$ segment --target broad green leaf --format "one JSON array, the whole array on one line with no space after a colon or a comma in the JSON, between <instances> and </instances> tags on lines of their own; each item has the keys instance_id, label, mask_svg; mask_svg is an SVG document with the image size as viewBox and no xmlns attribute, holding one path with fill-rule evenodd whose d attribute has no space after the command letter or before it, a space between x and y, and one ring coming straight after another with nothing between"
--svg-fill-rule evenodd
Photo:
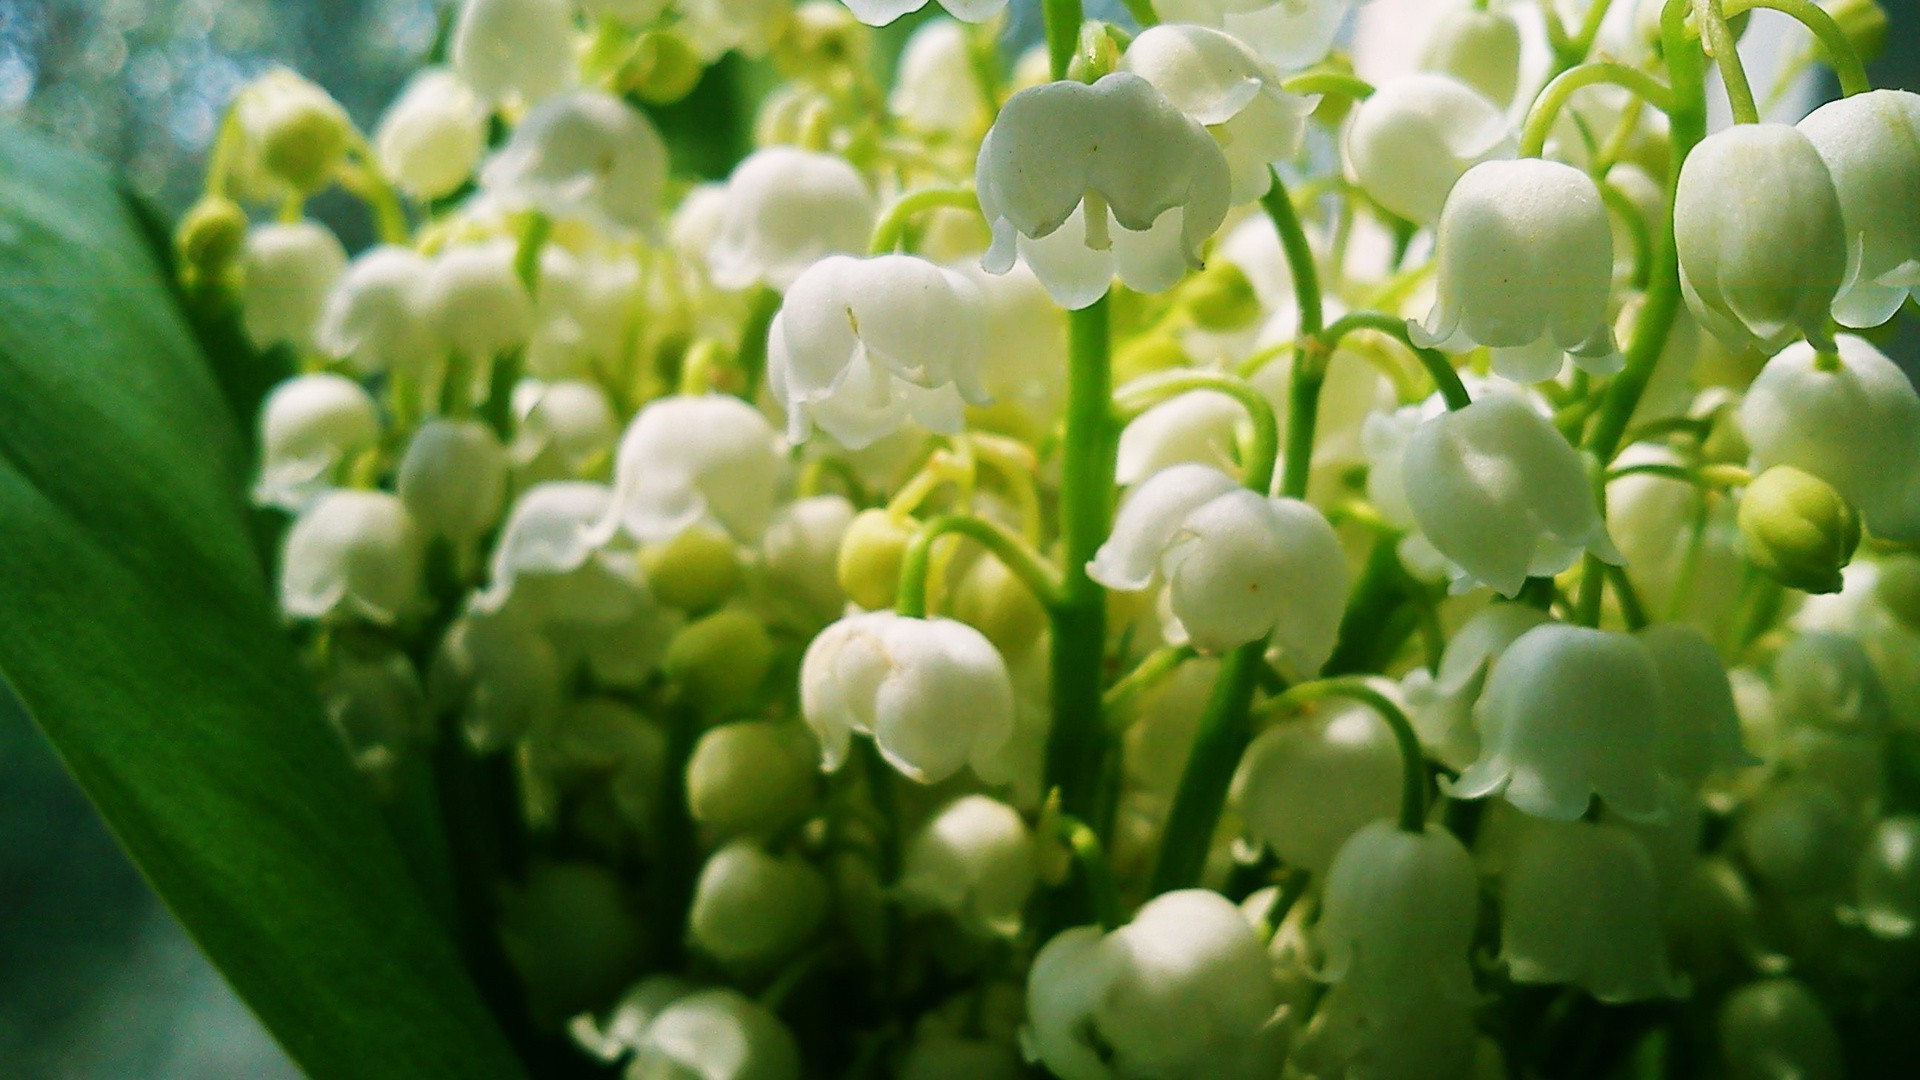
<instances>
[{"instance_id":1,"label":"broad green leaf","mask_svg":"<svg viewBox=\"0 0 1920 1080\"><path fill-rule=\"evenodd\" d=\"M0 668L156 889L298 1064L319 1080L516 1077L522 1073L443 931L431 918L360 779L352 772L276 622L246 528L243 443L134 217L107 173L23 134L0 132Z\"/></svg>"}]
</instances>

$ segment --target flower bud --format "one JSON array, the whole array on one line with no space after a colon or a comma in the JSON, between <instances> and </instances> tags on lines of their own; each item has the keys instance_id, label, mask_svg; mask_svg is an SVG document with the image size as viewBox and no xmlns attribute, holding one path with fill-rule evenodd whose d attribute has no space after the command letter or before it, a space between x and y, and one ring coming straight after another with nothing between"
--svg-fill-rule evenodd
<instances>
[{"instance_id":1,"label":"flower bud","mask_svg":"<svg viewBox=\"0 0 1920 1080\"><path fill-rule=\"evenodd\" d=\"M1463 1005L1475 1002L1473 972L1469 961L1479 913L1478 875L1471 856L1460 842L1439 826L1428 826L1423 833L1411 833L1380 819L1355 832L1339 849L1325 878L1321 919L1314 932L1324 956L1323 979L1364 997L1406 1001L1440 999Z\"/></svg>"},{"instance_id":2,"label":"flower bud","mask_svg":"<svg viewBox=\"0 0 1920 1080\"><path fill-rule=\"evenodd\" d=\"M1201 125L1182 113L1146 80L1129 72L1114 72L1093 83L1055 82L1016 93L1003 107L980 147L974 174L982 212L993 230L993 243L980 265L990 273L1005 273L1023 256L1058 304L1069 309L1084 308L1106 294L1115 274L1137 292L1163 292L1178 283L1188 270L1201 265L1200 248L1223 221L1232 194L1230 174L1220 148Z\"/></svg>"},{"instance_id":3,"label":"flower bud","mask_svg":"<svg viewBox=\"0 0 1920 1080\"><path fill-rule=\"evenodd\" d=\"M528 113L503 147L482 167L481 184L487 196L510 209L532 208L557 219L579 219L603 231L654 233L667 179L667 148L644 113L614 96L595 90L578 90L546 99Z\"/></svg>"},{"instance_id":4,"label":"flower bud","mask_svg":"<svg viewBox=\"0 0 1920 1080\"><path fill-rule=\"evenodd\" d=\"M1475 6L1455 5L1440 15L1430 27L1418 61L1421 69L1451 76L1503 109L1511 103L1518 84L1521 55L1521 35L1514 17L1506 11L1491 11Z\"/></svg>"},{"instance_id":5,"label":"flower bud","mask_svg":"<svg viewBox=\"0 0 1920 1080\"><path fill-rule=\"evenodd\" d=\"M1177 1080L1247 1080L1279 1074L1275 1016L1279 993L1261 941L1236 907L1219 894L1197 888L1162 893L1139 909L1131 923L1104 935L1095 927L1078 927L1054 936L1037 954L1028 977L1028 1053L1064 1080L1108 1080L1119 1077L1151 1076Z\"/></svg>"},{"instance_id":6,"label":"flower bud","mask_svg":"<svg viewBox=\"0 0 1920 1080\"><path fill-rule=\"evenodd\" d=\"M749 154L730 174L717 233L708 254L714 284L727 289L743 289L760 283L784 291L813 263L828 254L865 251L875 212L874 197L860 173L840 157L774 145Z\"/></svg>"},{"instance_id":7,"label":"flower bud","mask_svg":"<svg viewBox=\"0 0 1920 1080\"><path fill-rule=\"evenodd\" d=\"M237 120L258 157L259 168L300 195L309 195L327 186L345 160L354 129L343 107L322 88L286 68L276 68L243 88L236 100Z\"/></svg>"},{"instance_id":8,"label":"flower bud","mask_svg":"<svg viewBox=\"0 0 1920 1080\"><path fill-rule=\"evenodd\" d=\"M1838 1080L1847 1075L1840 1039L1824 1009L1804 984L1794 978L1779 978L1749 983L1729 995L1720 1006L1718 1029L1728 1080L1775 1080L1788 1076L1803 1080Z\"/></svg>"},{"instance_id":9,"label":"flower bud","mask_svg":"<svg viewBox=\"0 0 1920 1080\"><path fill-rule=\"evenodd\" d=\"M1110 535L1088 566L1091 577L1110 588L1135 592L1149 587L1157 572L1167 580L1171 609L1197 648L1221 652L1272 633L1277 644L1303 672L1317 672L1331 653L1348 591L1345 555L1331 526L1319 512L1300 500L1266 497L1241 487L1223 473L1201 465L1180 465L1160 472L1128 494Z\"/></svg>"},{"instance_id":10,"label":"flower bud","mask_svg":"<svg viewBox=\"0 0 1920 1080\"><path fill-rule=\"evenodd\" d=\"M635 976L645 947L638 916L621 882L608 869L587 862L535 862L523 881L502 887L500 936L502 947L524 985L528 1006L542 1024L553 1024L604 1002Z\"/></svg>"},{"instance_id":11,"label":"flower bud","mask_svg":"<svg viewBox=\"0 0 1920 1080\"><path fill-rule=\"evenodd\" d=\"M1213 259L1181 288L1180 299L1197 326L1209 331L1228 332L1247 328L1265 313L1260 298L1245 271L1236 263L1223 259Z\"/></svg>"},{"instance_id":12,"label":"flower bud","mask_svg":"<svg viewBox=\"0 0 1920 1080\"><path fill-rule=\"evenodd\" d=\"M185 272L197 283L214 283L223 280L245 252L249 222L244 210L233 200L217 196L205 196L196 202L182 218L175 234L175 249Z\"/></svg>"},{"instance_id":13,"label":"flower bud","mask_svg":"<svg viewBox=\"0 0 1920 1080\"><path fill-rule=\"evenodd\" d=\"M772 514L782 461L777 435L757 409L727 394L661 397L644 406L628 426L620 441L615 465L615 500L608 517L595 532L600 543L622 530L644 543L669 538L696 522L711 518L742 543L757 543Z\"/></svg>"},{"instance_id":14,"label":"flower bud","mask_svg":"<svg viewBox=\"0 0 1920 1080\"><path fill-rule=\"evenodd\" d=\"M1862 537L1859 515L1834 488L1815 476L1789 465L1778 465L1766 470L1749 485L1739 503L1738 522L1751 562L1783 585L1816 594L1835 593L1842 588L1841 570L1849 563Z\"/></svg>"},{"instance_id":15,"label":"flower bud","mask_svg":"<svg viewBox=\"0 0 1920 1080\"><path fill-rule=\"evenodd\" d=\"M1408 74L1383 84L1355 109L1344 144L1347 173L1373 199L1392 212L1418 225L1436 221L1454 184L1475 164L1514 156L1517 144L1500 109L1473 89L1445 75Z\"/></svg>"},{"instance_id":16,"label":"flower bud","mask_svg":"<svg viewBox=\"0 0 1920 1080\"><path fill-rule=\"evenodd\" d=\"M637 321L636 304L641 287L638 263L624 255L577 257L556 244L542 248L532 336L523 363L529 376L547 380L594 380L603 372L621 369L628 364Z\"/></svg>"},{"instance_id":17,"label":"flower bud","mask_svg":"<svg viewBox=\"0 0 1920 1080\"><path fill-rule=\"evenodd\" d=\"M446 248L435 258L420 296L423 315L441 349L463 355L483 374L497 358L525 346L532 331L533 303L515 270L516 246L511 241L501 240Z\"/></svg>"},{"instance_id":18,"label":"flower bud","mask_svg":"<svg viewBox=\"0 0 1920 1080\"><path fill-rule=\"evenodd\" d=\"M1826 163L1836 190L1847 239L1849 263L1846 281L1833 305L1834 318L1845 327L1873 327L1889 321L1909 296L1920 298L1920 226L1911 210L1920 200L1920 94L1883 88L1833 101L1812 112L1797 125Z\"/></svg>"},{"instance_id":19,"label":"flower bud","mask_svg":"<svg viewBox=\"0 0 1920 1080\"><path fill-rule=\"evenodd\" d=\"M1889 17L1879 0L1821 0L1820 6L1832 16L1846 39L1863 62L1870 63L1877 59L1885 48L1889 32Z\"/></svg>"},{"instance_id":20,"label":"flower bud","mask_svg":"<svg viewBox=\"0 0 1920 1080\"><path fill-rule=\"evenodd\" d=\"M1460 774L1448 794L1469 799L1502 794L1519 809L1539 817L1568 822L1586 813L1592 796L1600 796L1610 810L1632 821L1655 820L1663 814L1657 755L1664 714L1659 671L1647 646L1630 635L1549 622L1526 632L1511 644L1493 668L1478 707L1483 744L1480 758Z\"/></svg>"},{"instance_id":21,"label":"flower bud","mask_svg":"<svg viewBox=\"0 0 1920 1080\"><path fill-rule=\"evenodd\" d=\"M773 663L773 645L763 621L745 610L729 607L690 623L673 639L662 662L663 671L711 715L727 713L753 700Z\"/></svg>"},{"instance_id":22,"label":"flower bud","mask_svg":"<svg viewBox=\"0 0 1920 1080\"><path fill-rule=\"evenodd\" d=\"M456 621L443 639L429 678L430 698L438 710L460 712L463 733L470 745L482 753L503 749L530 732L549 726L561 713L563 693L561 663L552 645L526 620L514 616L475 611Z\"/></svg>"},{"instance_id":23,"label":"flower bud","mask_svg":"<svg viewBox=\"0 0 1920 1080\"><path fill-rule=\"evenodd\" d=\"M1367 706L1351 704L1331 706L1321 715L1270 727L1251 742L1233 779L1230 797L1250 836L1270 848L1286 866L1303 868L1316 875L1325 873L1352 836L1374 821L1393 817L1399 804L1403 771L1397 744L1389 726Z\"/></svg>"},{"instance_id":24,"label":"flower bud","mask_svg":"<svg viewBox=\"0 0 1920 1080\"><path fill-rule=\"evenodd\" d=\"M984 95L972 57L972 47L966 29L951 20L930 20L913 31L902 48L888 104L890 111L921 130L976 137L990 122Z\"/></svg>"},{"instance_id":25,"label":"flower bud","mask_svg":"<svg viewBox=\"0 0 1920 1080\"><path fill-rule=\"evenodd\" d=\"M697 880L688 921L689 941L729 969L763 972L790 956L809 941L821 927L828 913L829 893L826 880L819 871L795 853L776 857L749 840L734 840L709 857Z\"/></svg>"},{"instance_id":26,"label":"flower bud","mask_svg":"<svg viewBox=\"0 0 1920 1080\"><path fill-rule=\"evenodd\" d=\"M1854 879L1855 915L1871 934L1884 941L1909 939L1920 926L1920 818L1904 815L1878 821L1861 853Z\"/></svg>"},{"instance_id":27,"label":"flower bud","mask_svg":"<svg viewBox=\"0 0 1920 1080\"><path fill-rule=\"evenodd\" d=\"M1036 848L1028 826L1015 809L984 795L966 795L942 808L908 843L899 888L904 899L917 906L950 914L971 930L1010 937L1017 934L1036 879Z\"/></svg>"},{"instance_id":28,"label":"flower bud","mask_svg":"<svg viewBox=\"0 0 1920 1080\"><path fill-rule=\"evenodd\" d=\"M871 736L884 759L918 783L938 783L970 763L988 784L1005 780L1000 759L1014 731L1014 694L1006 663L980 631L954 620L909 618L884 610L848 616L824 629L809 645L802 662L800 691L803 716L821 742L823 767L832 772L845 762L853 733Z\"/></svg>"},{"instance_id":29,"label":"flower bud","mask_svg":"<svg viewBox=\"0 0 1920 1080\"><path fill-rule=\"evenodd\" d=\"M806 0L794 7L791 15L772 44L772 57L776 70L785 78L827 85L868 64L872 35L844 5L826 0Z\"/></svg>"},{"instance_id":30,"label":"flower bud","mask_svg":"<svg viewBox=\"0 0 1920 1080\"><path fill-rule=\"evenodd\" d=\"M348 263L343 249L331 232L316 223L304 221L256 226L248 235L241 266L242 276L239 294L245 329L255 348L265 349L284 343L302 354L315 347L315 328L328 296Z\"/></svg>"},{"instance_id":31,"label":"flower bud","mask_svg":"<svg viewBox=\"0 0 1920 1080\"><path fill-rule=\"evenodd\" d=\"M496 106L512 99L528 105L571 87L577 79L574 51L574 17L568 0L464 0L452 33L450 53L455 72L481 97Z\"/></svg>"},{"instance_id":32,"label":"flower bud","mask_svg":"<svg viewBox=\"0 0 1920 1080\"><path fill-rule=\"evenodd\" d=\"M675 6L682 17L676 28L686 35L698 55L711 64L730 49L752 59L764 58L794 10L791 0L681 0Z\"/></svg>"},{"instance_id":33,"label":"flower bud","mask_svg":"<svg viewBox=\"0 0 1920 1080\"><path fill-rule=\"evenodd\" d=\"M515 389L512 402L518 420L511 455L524 483L603 475L611 458L619 431L611 402L604 391L590 382L563 380L547 383L524 379Z\"/></svg>"},{"instance_id":34,"label":"flower bud","mask_svg":"<svg viewBox=\"0 0 1920 1080\"><path fill-rule=\"evenodd\" d=\"M1852 816L1841 796L1825 784L1814 780L1796 779L1774 785L1744 808L1733 833L1738 850L1758 881L1784 895L1806 895L1829 892L1846 880L1846 872L1853 858L1855 836Z\"/></svg>"},{"instance_id":35,"label":"flower bud","mask_svg":"<svg viewBox=\"0 0 1920 1080\"><path fill-rule=\"evenodd\" d=\"M508 464L506 453L489 427L479 421L433 419L416 431L398 467L396 490L420 527L430 537L445 537L461 544L479 539L499 518L506 497Z\"/></svg>"},{"instance_id":36,"label":"flower bud","mask_svg":"<svg viewBox=\"0 0 1920 1080\"><path fill-rule=\"evenodd\" d=\"M592 1014L583 1014L569 1021L567 1033L590 1055L606 1063L613 1063L641 1047L648 1028L671 1004L694 993L694 985L679 976L670 974L653 974L645 977L628 989L604 1014L604 1021Z\"/></svg>"},{"instance_id":37,"label":"flower bud","mask_svg":"<svg viewBox=\"0 0 1920 1080\"><path fill-rule=\"evenodd\" d=\"M1776 352L1802 332L1820 348L1830 345L1825 327L1829 309L1846 275L1847 249L1840 204L1827 166L1804 133L1782 123L1739 124L1706 137L1686 158L1675 190L1673 216L1682 291L1693 314L1705 328L1728 345Z\"/></svg>"},{"instance_id":38,"label":"flower bud","mask_svg":"<svg viewBox=\"0 0 1920 1080\"><path fill-rule=\"evenodd\" d=\"M841 495L820 495L798 500L779 508L762 541L761 563L774 593L800 606L804 624L811 628L839 614L848 599L838 580L837 562L843 539L855 516L853 505Z\"/></svg>"},{"instance_id":39,"label":"flower bud","mask_svg":"<svg viewBox=\"0 0 1920 1080\"><path fill-rule=\"evenodd\" d=\"M1654 867L1643 842L1620 826L1576 821L1532 823L1522 835L1506 869L1502 895L1502 956L1514 981L1524 983L1568 983L1586 990L1602 1002L1613 1003L1678 996L1685 985L1668 970Z\"/></svg>"},{"instance_id":40,"label":"flower bud","mask_svg":"<svg viewBox=\"0 0 1920 1080\"><path fill-rule=\"evenodd\" d=\"M401 190L421 200L439 199L455 192L470 178L486 148L486 110L478 98L453 72L442 68L427 68L416 74L382 116L373 141L380 164Z\"/></svg>"},{"instance_id":41,"label":"flower bud","mask_svg":"<svg viewBox=\"0 0 1920 1080\"><path fill-rule=\"evenodd\" d=\"M1516 397L1496 393L1422 422L1408 441L1402 456L1405 490L1412 514L1432 547L1461 568L1465 580L1483 582L1503 596L1516 596L1528 576L1552 575L1568 567L1582 550L1614 564L1622 562L1596 509L1580 456L1549 422Z\"/></svg>"},{"instance_id":42,"label":"flower bud","mask_svg":"<svg viewBox=\"0 0 1920 1080\"><path fill-rule=\"evenodd\" d=\"M668 1005L649 1026L627 1074L638 1077L697 1077L701 1080L800 1080L802 1069L799 1049L784 1023L766 1007L731 988L723 987L693 992Z\"/></svg>"},{"instance_id":43,"label":"flower bud","mask_svg":"<svg viewBox=\"0 0 1920 1080\"><path fill-rule=\"evenodd\" d=\"M979 629L1003 655L1021 655L1047 626L1047 612L1031 588L995 557L984 556L974 560L962 576L952 596L952 612L954 617Z\"/></svg>"},{"instance_id":44,"label":"flower bud","mask_svg":"<svg viewBox=\"0 0 1920 1080\"><path fill-rule=\"evenodd\" d=\"M327 355L347 360L356 373L367 376L395 369L415 379L438 362L428 356L437 348L422 306L432 262L412 249L395 245L379 245L366 250L349 263L325 301L315 335L318 347Z\"/></svg>"},{"instance_id":45,"label":"flower bud","mask_svg":"<svg viewBox=\"0 0 1920 1080\"><path fill-rule=\"evenodd\" d=\"M817 771L810 739L790 726L761 721L745 721L720 725L705 732L696 744L687 764L686 791L693 820L723 836L746 835L767 836L785 829L807 811L815 796Z\"/></svg>"},{"instance_id":46,"label":"flower bud","mask_svg":"<svg viewBox=\"0 0 1920 1080\"><path fill-rule=\"evenodd\" d=\"M705 66L692 44L683 34L673 29L653 29L640 34L634 43L632 55L622 66L617 76L619 90L652 105L668 105L684 99L697 85L705 73Z\"/></svg>"},{"instance_id":47,"label":"flower bud","mask_svg":"<svg viewBox=\"0 0 1920 1080\"><path fill-rule=\"evenodd\" d=\"M293 377L276 386L263 405L259 423L260 474L253 493L255 502L298 513L333 484L361 455L377 447L382 429L377 404L360 384L334 374L316 373Z\"/></svg>"},{"instance_id":48,"label":"flower bud","mask_svg":"<svg viewBox=\"0 0 1920 1080\"><path fill-rule=\"evenodd\" d=\"M397 497L381 492L338 489L323 493L300 514L287 534L281 562L280 607L287 616L299 619L356 618L387 626L416 612L423 600L424 551L421 537L403 503Z\"/></svg>"},{"instance_id":49,"label":"flower bud","mask_svg":"<svg viewBox=\"0 0 1920 1080\"><path fill-rule=\"evenodd\" d=\"M1554 161L1525 159L1484 162L1465 172L1447 196L1437 229L1437 301L1423 324L1410 328L1414 344L1463 352L1475 345L1492 346L1495 371L1515 381L1536 382L1558 376L1565 353L1586 371L1610 375L1623 365L1607 319L1613 264L1611 226L1597 186L1584 172Z\"/></svg>"},{"instance_id":50,"label":"flower bud","mask_svg":"<svg viewBox=\"0 0 1920 1080\"><path fill-rule=\"evenodd\" d=\"M1526 604L1494 603L1472 617L1448 640L1436 672L1430 675L1424 668L1416 668L1404 677L1402 687L1410 719L1429 755L1456 770L1465 769L1480 753L1480 738L1474 723L1473 710L1493 666L1513 642L1527 632L1549 620L1548 614Z\"/></svg>"},{"instance_id":51,"label":"flower bud","mask_svg":"<svg viewBox=\"0 0 1920 1080\"><path fill-rule=\"evenodd\" d=\"M918 530L918 522L910 517L903 518L883 508L863 510L853 517L846 528L840 544L836 570L838 583L848 598L861 607L876 610L891 608L896 598L905 550Z\"/></svg>"},{"instance_id":52,"label":"flower bud","mask_svg":"<svg viewBox=\"0 0 1920 1080\"><path fill-rule=\"evenodd\" d=\"M641 564L652 592L663 603L691 612L705 611L718 605L734 591L741 577L741 561L734 541L719 529L696 523L672 538L646 547L641 553Z\"/></svg>"},{"instance_id":53,"label":"flower bud","mask_svg":"<svg viewBox=\"0 0 1920 1080\"><path fill-rule=\"evenodd\" d=\"M1740 409L1740 422L1759 469L1789 464L1831 484L1841 497L1858 508L1868 530L1887 540L1920 539L1920 493L1914 485L1920 470L1920 394L1900 368L1863 338L1839 334L1835 352L1820 353L1804 342L1792 345L1771 360L1751 385Z\"/></svg>"}]
</instances>

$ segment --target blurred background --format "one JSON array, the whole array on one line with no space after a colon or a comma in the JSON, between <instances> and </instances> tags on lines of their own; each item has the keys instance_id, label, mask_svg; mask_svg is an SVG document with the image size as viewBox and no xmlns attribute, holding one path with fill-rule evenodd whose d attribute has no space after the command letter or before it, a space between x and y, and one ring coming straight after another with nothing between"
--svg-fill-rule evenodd
<instances>
[{"instance_id":1,"label":"blurred background","mask_svg":"<svg viewBox=\"0 0 1920 1080\"><path fill-rule=\"evenodd\" d=\"M0 681L0 1076L15 1080L273 1080L298 1075L145 886ZM240 84L276 64L290 65L331 90L365 129L370 129L405 77L433 47L443 20L442 0L0 0L0 125L20 122L119 166L133 188L173 215L197 194L202 163L225 103ZM1891 16L1890 44L1873 69L1875 85L1920 90L1920 0L1882 0ZM1015 2L1030 35L1035 4Z\"/></svg>"}]
</instances>

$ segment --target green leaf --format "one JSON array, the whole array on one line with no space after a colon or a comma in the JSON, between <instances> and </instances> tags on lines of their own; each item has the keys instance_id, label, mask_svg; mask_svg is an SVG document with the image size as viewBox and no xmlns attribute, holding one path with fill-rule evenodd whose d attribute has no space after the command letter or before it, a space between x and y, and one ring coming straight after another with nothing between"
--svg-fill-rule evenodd
<instances>
[{"instance_id":1,"label":"green leaf","mask_svg":"<svg viewBox=\"0 0 1920 1080\"><path fill-rule=\"evenodd\" d=\"M152 884L297 1063L315 1078L486 1078L524 1075L442 929L431 918L365 788L349 765L278 625L246 530L244 445L138 224L108 173L26 135L0 132L0 668Z\"/></svg>"}]
</instances>

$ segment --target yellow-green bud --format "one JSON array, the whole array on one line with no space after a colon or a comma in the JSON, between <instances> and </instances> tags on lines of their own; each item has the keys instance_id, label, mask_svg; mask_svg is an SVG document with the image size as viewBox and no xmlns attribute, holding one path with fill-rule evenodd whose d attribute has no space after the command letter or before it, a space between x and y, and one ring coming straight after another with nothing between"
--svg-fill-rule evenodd
<instances>
[{"instance_id":1,"label":"yellow-green bud","mask_svg":"<svg viewBox=\"0 0 1920 1080\"><path fill-rule=\"evenodd\" d=\"M730 607L710 614L685 626L669 645L661 666L668 677L678 684L687 697L711 715L727 713L749 703L765 679L773 658L773 644L761 619L746 611Z\"/></svg>"},{"instance_id":2,"label":"yellow-green bud","mask_svg":"<svg viewBox=\"0 0 1920 1080\"><path fill-rule=\"evenodd\" d=\"M1920 632L1920 556L1902 554L1887 558L1880 563L1875 594L1882 605L1894 616L1911 629Z\"/></svg>"},{"instance_id":3,"label":"yellow-green bud","mask_svg":"<svg viewBox=\"0 0 1920 1080\"><path fill-rule=\"evenodd\" d=\"M680 100L693 90L704 74L704 65L691 44L682 34L669 30L653 30L642 34L636 41L633 54L621 68L617 77L621 90L630 93L651 104L664 105Z\"/></svg>"},{"instance_id":4,"label":"yellow-green bud","mask_svg":"<svg viewBox=\"0 0 1920 1080\"><path fill-rule=\"evenodd\" d=\"M181 219L175 235L176 248L184 270L197 281L212 281L226 274L236 262L244 248L249 224L246 214L238 204L227 198L209 195L197 202Z\"/></svg>"},{"instance_id":5,"label":"yellow-green bud","mask_svg":"<svg viewBox=\"0 0 1920 1080\"><path fill-rule=\"evenodd\" d=\"M311 194L328 185L345 159L352 137L352 124L343 107L319 86L286 69L273 70L247 86L236 102L239 121L257 150L259 165L266 173L303 194Z\"/></svg>"},{"instance_id":6,"label":"yellow-green bud","mask_svg":"<svg viewBox=\"0 0 1920 1080\"><path fill-rule=\"evenodd\" d=\"M726 836L774 834L796 821L812 805L818 773L817 756L806 734L793 726L761 721L726 723L702 734L687 765L686 786L690 812L697 822Z\"/></svg>"},{"instance_id":7,"label":"yellow-green bud","mask_svg":"<svg viewBox=\"0 0 1920 1080\"><path fill-rule=\"evenodd\" d=\"M740 563L735 544L729 536L712 526L696 524L667 541L645 547L639 559L653 594L664 603L691 612L705 611L718 605L734 591L740 579Z\"/></svg>"},{"instance_id":8,"label":"yellow-green bud","mask_svg":"<svg viewBox=\"0 0 1920 1080\"><path fill-rule=\"evenodd\" d=\"M1185 350L1172 334L1162 331L1154 331L1141 336L1118 350L1114 357L1114 374L1116 382L1123 383L1147 374L1185 365L1188 359Z\"/></svg>"},{"instance_id":9,"label":"yellow-green bud","mask_svg":"<svg viewBox=\"0 0 1920 1080\"><path fill-rule=\"evenodd\" d=\"M859 22L848 9L838 2L811 0L796 8L773 45L772 54L776 67L784 76L826 82L866 65L871 42L871 31Z\"/></svg>"},{"instance_id":10,"label":"yellow-green bud","mask_svg":"<svg viewBox=\"0 0 1920 1080\"><path fill-rule=\"evenodd\" d=\"M1877 58L1885 48L1889 34L1889 18L1878 0L1821 0L1820 6L1836 21L1844 36L1863 62L1870 62Z\"/></svg>"},{"instance_id":11,"label":"yellow-green bud","mask_svg":"<svg viewBox=\"0 0 1920 1080\"><path fill-rule=\"evenodd\" d=\"M1841 569L1848 563L1862 538L1859 514L1832 486L1808 473L1789 466L1777 466L1762 473L1747 489L1738 510L1738 523L1753 565L1785 585L1811 593L1835 593L1842 587Z\"/></svg>"},{"instance_id":12,"label":"yellow-green bud","mask_svg":"<svg viewBox=\"0 0 1920 1080\"><path fill-rule=\"evenodd\" d=\"M1214 259L1182 289L1181 297L1195 324L1206 330L1224 332L1245 328L1261 317L1263 312L1259 299L1244 271L1236 264L1224 259Z\"/></svg>"},{"instance_id":13,"label":"yellow-green bud","mask_svg":"<svg viewBox=\"0 0 1920 1080\"><path fill-rule=\"evenodd\" d=\"M1113 35L1111 26L1104 22L1090 20L1082 23L1076 48L1069 64L1067 75L1068 79L1086 83L1092 83L1116 70L1123 50Z\"/></svg>"},{"instance_id":14,"label":"yellow-green bud","mask_svg":"<svg viewBox=\"0 0 1920 1080\"><path fill-rule=\"evenodd\" d=\"M843 590L856 605L873 610L891 608L896 598L904 553L920 524L911 517L901 518L883 509L870 509L856 515L843 536L837 562L837 576Z\"/></svg>"},{"instance_id":15,"label":"yellow-green bud","mask_svg":"<svg viewBox=\"0 0 1920 1080\"><path fill-rule=\"evenodd\" d=\"M996 558L982 555L968 568L954 594L952 615L980 630L1004 655L1015 655L1030 646L1046 622L1046 613L1032 591Z\"/></svg>"}]
</instances>

